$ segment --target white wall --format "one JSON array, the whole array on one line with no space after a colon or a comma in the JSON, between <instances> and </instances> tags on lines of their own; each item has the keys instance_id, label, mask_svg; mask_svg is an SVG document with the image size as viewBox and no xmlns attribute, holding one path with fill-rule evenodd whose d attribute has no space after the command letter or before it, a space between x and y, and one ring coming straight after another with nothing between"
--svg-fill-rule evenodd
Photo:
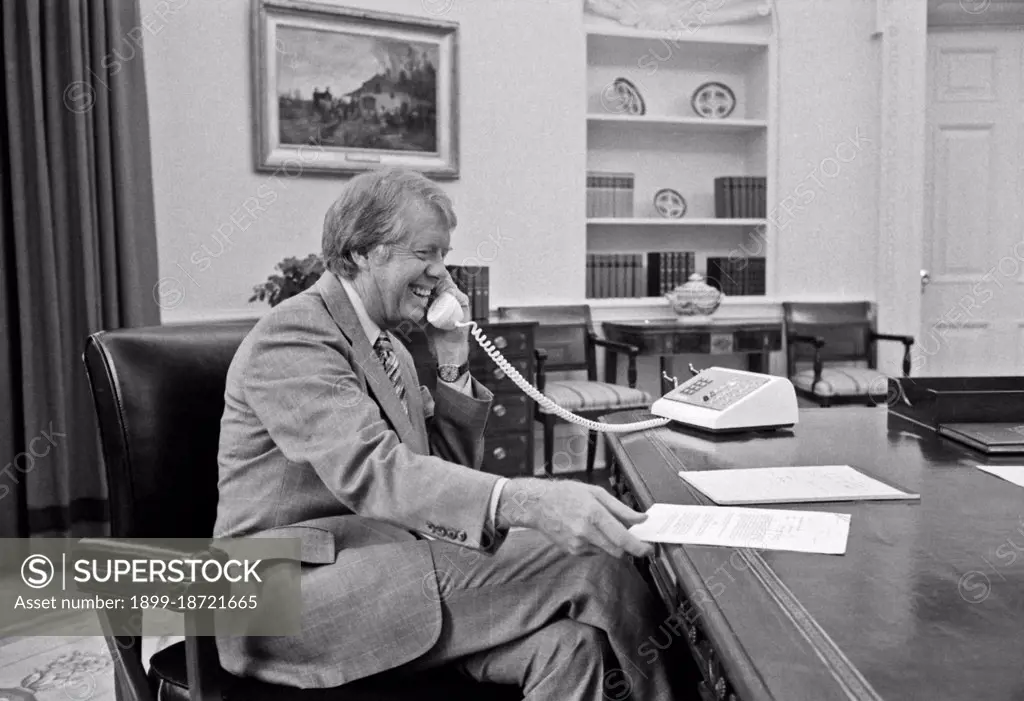
<instances>
[{"instance_id":1,"label":"white wall","mask_svg":"<svg viewBox=\"0 0 1024 701\"><path fill-rule=\"evenodd\" d=\"M497 304L569 301L583 296L585 129L583 118L585 45L578 30L582 10L575 0L519 0L499 3L488 0L365 0L345 5L459 21L461 179L446 184L461 222L453 238L452 264L471 257L491 267L492 300ZM262 308L246 303L253 285L265 279L282 257L319 251L323 213L338 193L345 177L301 175L293 178L255 172L253 147L249 0L173 2L178 9L144 37L150 108L161 282L157 295L163 306L163 321L248 315ZM258 195L267 209L249 216L242 203ZM153 15L164 0L140 0L143 18Z\"/></svg>"},{"instance_id":2,"label":"white wall","mask_svg":"<svg viewBox=\"0 0 1024 701\"><path fill-rule=\"evenodd\" d=\"M875 2L864 0L778 0L779 52L779 160L777 196L777 238L776 279L779 298L827 298L875 299L876 234L878 223L879 73L879 42L871 37L875 22Z\"/></svg>"}]
</instances>

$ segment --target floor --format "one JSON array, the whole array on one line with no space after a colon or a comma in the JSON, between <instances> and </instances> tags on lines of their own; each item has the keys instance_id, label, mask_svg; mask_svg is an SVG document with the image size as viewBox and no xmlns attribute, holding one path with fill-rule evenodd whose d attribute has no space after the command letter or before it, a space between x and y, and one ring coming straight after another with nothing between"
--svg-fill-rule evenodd
<instances>
[{"instance_id":1,"label":"floor","mask_svg":"<svg viewBox=\"0 0 1024 701\"><path fill-rule=\"evenodd\" d=\"M111 658L102 637L70 635L52 636L14 637L0 638L0 701L115 701L114 676ZM145 660L158 650L175 642L177 638L144 638L143 648ZM83 616L95 617L92 612L65 617L62 629L86 628Z\"/></svg>"}]
</instances>

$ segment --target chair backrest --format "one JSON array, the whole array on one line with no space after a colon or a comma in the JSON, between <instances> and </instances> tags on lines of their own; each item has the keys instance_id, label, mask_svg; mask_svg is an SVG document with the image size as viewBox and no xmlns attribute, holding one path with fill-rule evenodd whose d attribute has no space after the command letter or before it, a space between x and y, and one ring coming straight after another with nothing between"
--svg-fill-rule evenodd
<instances>
[{"instance_id":1,"label":"chair backrest","mask_svg":"<svg viewBox=\"0 0 1024 701\"><path fill-rule=\"evenodd\" d=\"M83 358L94 402L106 466L111 512L111 536L128 538L208 538L212 536L218 496L218 445L227 371L233 356L255 321L246 320L212 324L172 325L98 332L88 338Z\"/></svg>"},{"instance_id":2,"label":"chair backrest","mask_svg":"<svg viewBox=\"0 0 1024 701\"><path fill-rule=\"evenodd\" d=\"M538 322L534 334L536 348L544 350L547 354L545 366L546 371L561 371L586 370L590 373L596 373L595 351L590 339L592 330L590 309L588 305L566 305L562 306L538 306L498 307L498 317L503 320L528 321Z\"/></svg>"},{"instance_id":3,"label":"chair backrest","mask_svg":"<svg viewBox=\"0 0 1024 701\"><path fill-rule=\"evenodd\" d=\"M875 306L870 302L783 302L783 311L786 333L823 337L826 343L819 353L823 361L865 361L869 367L875 367L875 349L870 336L876 327ZM791 374L797 363L813 360L814 350L812 345L787 343L787 353Z\"/></svg>"}]
</instances>

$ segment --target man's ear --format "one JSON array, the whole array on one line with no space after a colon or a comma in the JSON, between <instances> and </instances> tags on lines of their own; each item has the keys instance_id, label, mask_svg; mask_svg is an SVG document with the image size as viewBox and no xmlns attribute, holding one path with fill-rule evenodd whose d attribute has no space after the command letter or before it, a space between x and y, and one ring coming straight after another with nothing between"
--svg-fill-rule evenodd
<instances>
[{"instance_id":1,"label":"man's ear","mask_svg":"<svg viewBox=\"0 0 1024 701\"><path fill-rule=\"evenodd\" d=\"M350 258L356 265L359 270L363 272L367 271L370 266L369 256L366 254L353 251L350 254Z\"/></svg>"},{"instance_id":2,"label":"man's ear","mask_svg":"<svg viewBox=\"0 0 1024 701\"><path fill-rule=\"evenodd\" d=\"M388 262L391 258L393 251L392 246L385 244L377 244L367 252L364 256L366 268L361 267L360 270L365 270L374 265L381 265Z\"/></svg>"}]
</instances>

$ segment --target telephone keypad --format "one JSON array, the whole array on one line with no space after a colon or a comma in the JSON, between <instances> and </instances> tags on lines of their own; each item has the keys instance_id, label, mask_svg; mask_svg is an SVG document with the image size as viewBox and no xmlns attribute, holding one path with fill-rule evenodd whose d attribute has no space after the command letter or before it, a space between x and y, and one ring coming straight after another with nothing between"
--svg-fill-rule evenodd
<instances>
[{"instance_id":1,"label":"telephone keypad","mask_svg":"<svg viewBox=\"0 0 1024 701\"><path fill-rule=\"evenodd\" d=\"M668 394L665 398L714 410L722 410L730 406L768 382L770 378L741 376L733 373L713 370L706 370L684 383Z\"/></svg>"}]
</instances>

